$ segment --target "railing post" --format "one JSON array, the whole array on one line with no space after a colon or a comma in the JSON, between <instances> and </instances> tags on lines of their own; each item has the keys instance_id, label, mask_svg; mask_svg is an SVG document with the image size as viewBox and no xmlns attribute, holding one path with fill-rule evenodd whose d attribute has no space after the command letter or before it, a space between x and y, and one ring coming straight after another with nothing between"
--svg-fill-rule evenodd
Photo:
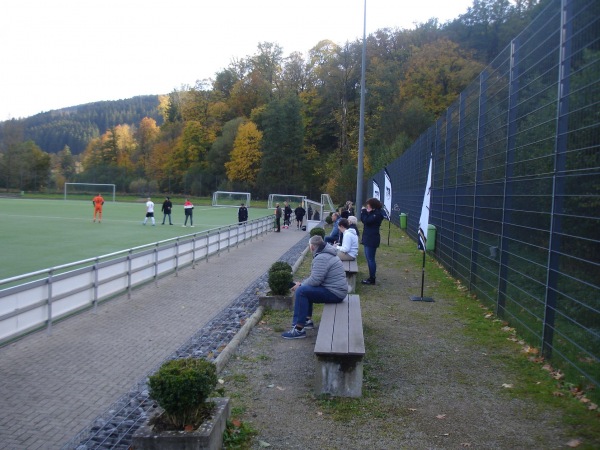
<instances>
[{"instance_id":1,"label":"railing post","mask_svg":"<svg viewBox=\"0 0 600 450\"><path fill-rule=\"evenodd\" d=\"M98 266L99 258L96 258L96 260L93 266L94 279L93 286L93 313L95 314L97 313L98 293L98 282L99 278L98 273Z\"/></svg>"},{"instance_id":2,"label":"railing post","mask_svg":"<svg viewBox=\"0 0 600 450\"><path fill-rule=\"evenodd\" d=\"M158 286L158 243L156 243L154 249L154 278L155 286Z\"/></svg>"},{"instance_id":3,"label":"railing post","mask_svg":"<svg viewBox=\"0 0 600 450\"><path fill-rule=\"evenodd\" d=\"M130 249L127 256L127 266L128 264L127 273L127 298L129 299L131 298L132 284L132 260L131 258L132 254L132 250Z\"/></svg>"},{"instance_id":4,"label":"railing post","mask_svg":"<svg viewBox=\"0 0 600 450\"><path fill-rule=\"evenodd\" d=\"M175 244L176 251L175 258L175 263L176 265L175 270L175 274L176 278L178 276L179 262L179 237L178 237Z\"/></svg>"},{"instance_id":5,"label":"railing post","mask_svg":"<svg viewBox=\"0 0 600 450\"><path fill-rule=\"evenodd\" d=\"M47 322L48 320L47 327L47 334L51 336L52 330L52 292L53 274L53 270L52 268L49 272L48 281L47 279L48 289L48 309Z\"/></svg>"}]
</instances>

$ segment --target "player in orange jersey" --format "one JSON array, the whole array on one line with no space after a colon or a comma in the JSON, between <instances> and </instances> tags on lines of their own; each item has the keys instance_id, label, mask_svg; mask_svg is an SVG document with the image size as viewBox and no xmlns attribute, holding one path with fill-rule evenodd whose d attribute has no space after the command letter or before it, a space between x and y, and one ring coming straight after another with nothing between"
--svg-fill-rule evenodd
<instances>
[{"instance_id":1,"label":"player in orange jersey","mask_svg":"<svg viewBox=\"0 0 600 450\"><path fill-rule=\"evenodd\" d=\"M101 223L102 217L102 209L104 202L104 200L100 193L95 197L94 197L92 201L94 206L94 209L93 222L96 222L96 218L98 218L98 222Z\"/></svg>"}]
</instances>

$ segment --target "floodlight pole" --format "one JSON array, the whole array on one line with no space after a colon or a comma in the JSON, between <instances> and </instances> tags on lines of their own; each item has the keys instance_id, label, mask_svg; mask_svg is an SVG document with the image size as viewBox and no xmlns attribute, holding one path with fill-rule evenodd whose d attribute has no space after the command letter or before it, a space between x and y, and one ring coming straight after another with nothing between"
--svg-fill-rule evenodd
<instances>
[{"instance_id":1,"label":"floodlight pole","mask_svg":"<svg viewBox=\"0 0 600 450\"><path fill-rule=\"evenodd\" d=\"M360 102L359 136L357 171L357 178L356 199L355 203L357 210L361 208L363 204L362 194L363 182L364 160L364 126L365 104L365 89L366 48L366 0L364 0L364 11L363 34L362 62L361 67L361 79Z\"/></svg>"}]
</instances>

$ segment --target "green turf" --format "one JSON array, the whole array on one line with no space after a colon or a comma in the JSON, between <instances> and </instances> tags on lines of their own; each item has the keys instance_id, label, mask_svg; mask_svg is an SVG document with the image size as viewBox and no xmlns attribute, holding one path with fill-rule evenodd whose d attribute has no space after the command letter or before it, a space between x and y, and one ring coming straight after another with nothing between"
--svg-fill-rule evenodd
<instances>
[{"instance_id":1,"label":"green turf","mask_svg":"<svg viewBox=\"0 0 600 450\"><path fill-rule=\"evenodd\" d=\"M156 226L152 227L149 221L145 227L141 225L145 217L145 203L105 202L102 223L92 223L93 206L91 201L66 200L0 199L0 279L3 279L76 261L103 255L138 246L236 223L237 219L237 208L226 207L196 206L194 210L194 228L182 228L184 217L183 204L174 204L172 217L174 226L161 225L163 216L161 211L162 198L156 202L155 211ZM270 210L249 208L249 220L272 214Z\"/></svg>"}]
</instances>

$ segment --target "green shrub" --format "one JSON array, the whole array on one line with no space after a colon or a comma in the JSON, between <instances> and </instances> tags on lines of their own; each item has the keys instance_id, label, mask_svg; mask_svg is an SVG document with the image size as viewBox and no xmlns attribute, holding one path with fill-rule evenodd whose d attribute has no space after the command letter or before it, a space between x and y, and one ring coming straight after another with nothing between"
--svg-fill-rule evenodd
<instances>
[{"instance_id":1,"label":"green shrub","mask_svg":"<svg viewBox=\"0 0 600 450\"><path fill-rule=\"evenodd\" d=\"M206 409L212 406L205 401L217 385L217 377L215 365L203 359L193 358L185 358L165 362L156 373L149 377L149 395L166 411L162 419L176 429L183 429L187 425L199 426L208 414Z\"/></svg>"},{"instance_id":2,"label":"green shrub","mask_svg":"<svg viewBox=\"0 0 600 450\"><path fill-rule=\"evenodd\" d=\"M315 227L310 230L310 236L318 235L324 238L326 234L324 229L320 227Z\"/></svg>"},{"instance_id":3,"label":"green shrub","mask_svg":"<svg viewBox=\"0 0 600 450\"><path fill-rule=\"evenodd\" d=\"M278 261L274 263L273 263L269 270L269 273L277 271L287 271L291 273L292 272L292 268L290 264L284 261Z\"/></svg>"},{"instance_id":4,"label":"green shrub","mask_svg":"<svg viewBox=\"0 0 600 450\"><path fill-rule=\"evenodd\" d=\"M333 221L331 214L330 214L326 216L325 221L328 225L330 225L334 222Z\"/></svg>"},{"instance_id":5,"label":"green shrub","mask_svg":"<svg viewBox=\"0 0 600 450\"><path fill-rule=\"evenodd\" d=\"M273 264L269 270L268 281L269 286L273 295L287 295L289 292L290 286L293 281L292 268L287 262L278 261Z\"/></svg>"}]
</instances>

